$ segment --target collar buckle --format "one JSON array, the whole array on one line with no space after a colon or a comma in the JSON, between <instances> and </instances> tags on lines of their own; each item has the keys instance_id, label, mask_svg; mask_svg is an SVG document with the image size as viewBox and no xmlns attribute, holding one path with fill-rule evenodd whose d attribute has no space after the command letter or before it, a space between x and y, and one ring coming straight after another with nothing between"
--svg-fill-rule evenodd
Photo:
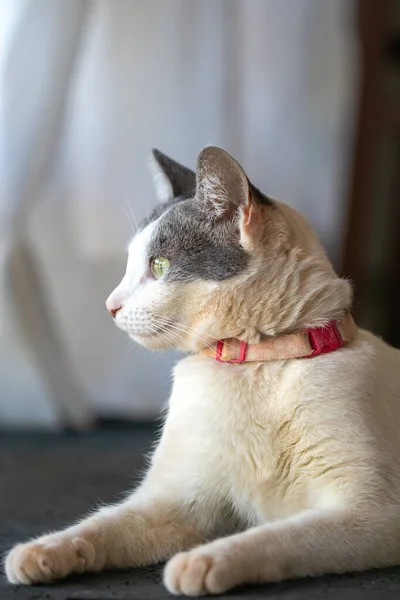
<instances>
[{"instance_id":1,"label":"collar buckle","mask_svg":"<svg viewBox=\"0 0 400 600\"><path fill-rule=\"evenodd\" d=\"M239 350L239 354L238 358L228 359L223 358L222 356L224 345L224 340L218 340L216 350L216 355L215 357L218 362L229 363L241 363L245 362L246 358L247 349L248 345L247 342L243 341L240 344Z\"/></svg>"},{"instance_id":2,"label":"collar buckle","mask_svg":"<svg viewBox=\"0 0 400 600\"><path fill-rule=\"evenodd\" d=\"M308 330L309 341L313 351L308 357L313 357L321 354L328 353L337 349L344 345L344 341L341 336L335 321L331 321L324 326Z\"/></svg>"}]
</instances>

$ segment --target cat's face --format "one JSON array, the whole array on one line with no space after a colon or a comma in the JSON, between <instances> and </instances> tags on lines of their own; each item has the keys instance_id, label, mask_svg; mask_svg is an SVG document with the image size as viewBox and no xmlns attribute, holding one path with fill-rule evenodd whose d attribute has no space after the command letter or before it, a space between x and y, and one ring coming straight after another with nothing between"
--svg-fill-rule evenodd
<instances>
[{"instance_id":1,"label":"cat's face","mask_svg":"<svg viewBox=\"0 0 400 600\"><path fill-rule=\"evenodd\" d=\"M227 281L240 278L248 264L248 255L240 246L234 234L225 227L220 227L210 222L207 214L199 208L194 200L189 199L170 206L160 215L150 220L135 236L130 244L126 272L124 278L108 300L108 307L122 308L115 313L115 323L136 341L148 347L157 348L176 346L193 349L198 347L197 342L204 338L206 344L214 339L213 331L219 316L208 312L214 307Z\"/></svg>"},{"instance_id":2,"label":"cat's face","mask_svg":"<svg viewBox=\"0 0 400 600\"><path fill-rule=\"evenodd\" d=\"M108 298L107 307L114 317L116 325L137 342L149 348L159 349L173 347L189 350L198 350L219 339L233 337L251 340L263 333L269 335L275 332L265 324L276 319L273 314L285 310L286 286L290 286L289 277L296 277L293 260L301 254L292 242L290 228L277 205L253 187L236 161L221 149L211 147L203 150L199 157L196 174L158 152L154 151L157 189L164 202L142 226L130 243L126 272L121 282Z\"/></svg>"}]
</instances>

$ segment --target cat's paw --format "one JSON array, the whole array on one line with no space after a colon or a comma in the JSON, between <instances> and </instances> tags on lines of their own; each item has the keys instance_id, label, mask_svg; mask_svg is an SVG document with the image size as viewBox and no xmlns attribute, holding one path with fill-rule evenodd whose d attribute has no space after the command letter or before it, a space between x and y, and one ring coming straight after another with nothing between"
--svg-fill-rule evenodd
<instances>
[{"instance_id":1,"label":"cat's paw","mask_svg":"<svg viewBox=\"0 0 400 600\"><path fill-rule=\"evenodd\" d=\"M176 595L195 596L200 596L210 594L222 594L236 585L232 562L228 554L211 544L186 552L180 553L174 556L167 564L164 571L164 583L169 592Z\"/></svg>"},{"instance_id":2,"label":"cat's paw","mask_svg":"<svg viewBox=\"0 0 400 600\"><path fill-rule=\"evenodd\" d=\"M5 570L8 581L14 584L21 584L48 583L62 578L74 572L80 573L93 568L95 560L95 549L93 543L81 537L74 537L70 538L54 535L43 539L24 544L19 544L12 549L6 558L5 565Z\"/></svg>"}]
</instances>

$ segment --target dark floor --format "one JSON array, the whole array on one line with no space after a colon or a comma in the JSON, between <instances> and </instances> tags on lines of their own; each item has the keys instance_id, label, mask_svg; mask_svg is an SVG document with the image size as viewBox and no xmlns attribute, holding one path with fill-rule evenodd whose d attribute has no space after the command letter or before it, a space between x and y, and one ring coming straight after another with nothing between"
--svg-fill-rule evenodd
<instances>
[{"instance_id":1,"label":"dark floor","mask_svg":"<svg viewBox=\"0 0 400 600\"><path fill-rule=\"evenodd\" d=\"M100 502L115 501L131 487L143 466L141 452L149 450L153 429L110 428L85 435L0 435L0 552L3 552L16 542L50 529L65 526ZM3 576L0 581L0 600L16 599L35 600L49 599L66 600L84 600L153 599L170 597L161 584L161 567L74 577L53 586L17 587L8 585ZM400 568L334 577L241 589L229 594L231 599L260 598L272 600L315 600L323 598L346 600L388 600L400 597Z\"/></svg>"}]
</instances>

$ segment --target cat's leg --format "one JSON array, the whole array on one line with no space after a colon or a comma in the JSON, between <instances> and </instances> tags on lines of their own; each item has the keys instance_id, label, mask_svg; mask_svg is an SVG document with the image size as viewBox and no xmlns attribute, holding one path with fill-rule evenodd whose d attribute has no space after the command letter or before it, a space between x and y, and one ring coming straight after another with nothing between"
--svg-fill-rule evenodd
<instances>
[{"instance_id":1,"label":"cat's leg","mask_svg":"<svg viewBox=\"0 0 400 600\"><path fill-rule=\"evenodd\" d=\"M244 583L275 582L298 577L320 575L326 573L339 573L400 564L400 511L388 512L375 506L374 510L328 513L312 512L254 528L242 533L217 540L173 557L165 567L164 582L170 592L181 595L219 594Z\"/></svg>"},{"instance_id":2,"label":"cat's leg","mask_svg":"<svg viewBox=\"0 0 400 600\"><path fill-rule=\"evenodd\" d=\"M177 552L188 549L204 541L204 538L185 515L183 510L179 509L179 497L173 502L171 498L146 497L146 493L141 490L121 505L103 508L95 514L79 523L62 531L49 534L27 543L18 545L11 550L6 559L5 568L8 580L12 583L25 584L54 581L74 572L97 571L107 568L121 568L154 563L169 558Z\"/></svg>"}]
</instances>

